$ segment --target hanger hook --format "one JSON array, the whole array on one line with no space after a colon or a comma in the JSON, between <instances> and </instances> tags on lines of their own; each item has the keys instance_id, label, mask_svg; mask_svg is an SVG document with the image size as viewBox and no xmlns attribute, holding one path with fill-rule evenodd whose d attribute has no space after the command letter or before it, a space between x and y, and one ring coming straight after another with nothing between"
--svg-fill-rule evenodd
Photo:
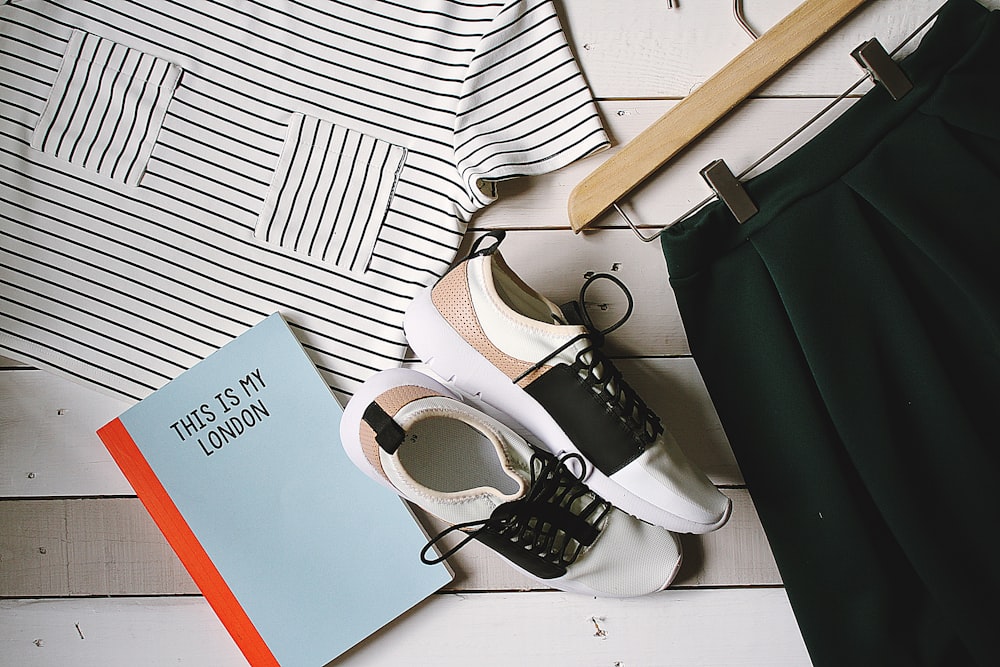
<instances>
[{"instance_id":1,"label":"hanger hook","mask_svg":"<svg viewBox=\"0 0 1000 667\"><path fill-rule=\"evenodd\" d=\"M753 40L757 40L759 36L750 26L747 22L743 14L742 0L734 0L733 5L733 13L736 19L736 20L743 29Z\"/></svg>"},{"instance_id":2,"label":"hanger hook","mask_svg":"<svg viewBox=\"0 0 1000 667\"><path fill-rule=\"evenodd\" d=\"M742 0L734 0L733 5L733 12L737 22L743 29L753 40L757 40L759 36L751 27L746 20L743 14L742 4ZM673 9L677 6L673 0L666 0L666 5L668 9Z\"/></svg>"}]
</instances>

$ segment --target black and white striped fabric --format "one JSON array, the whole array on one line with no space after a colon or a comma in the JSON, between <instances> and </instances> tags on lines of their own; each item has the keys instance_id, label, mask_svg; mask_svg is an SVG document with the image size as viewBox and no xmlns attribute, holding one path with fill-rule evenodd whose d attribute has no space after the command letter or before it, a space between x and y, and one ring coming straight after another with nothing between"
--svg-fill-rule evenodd
<instances>
[{"instance_id":1,"label":"black and white striped fabric","mask_svg":"<svg viewBox=\"0 0 1000 667\"><path fill-rule=\"evenodd\" d=\"M19 0L0 7L0 352L124 397L139 400L275 310L283 313L332 387L345 398L372 372L401 363L406 349L400 320L409 299L449 268L471 216L493 200L491 181L553 170L608 145L592 100L549 0Z\"/></svg>"},{"instance_id":2,"label":"black and white striped fabric","mask_svg":"<svg viewBox=\"0 0 1000 667\"><path fill-rule=\"evenodd\" d=\"M159 128L180 74L180 69L168 62L122 46L112 41L77 30L73 32L63 57L63 63L32 136L31 147L130 185L138 185L142 171L140 166L148 160L154 144L155 134L150 131Z\"/></svg>"}]
</instances>

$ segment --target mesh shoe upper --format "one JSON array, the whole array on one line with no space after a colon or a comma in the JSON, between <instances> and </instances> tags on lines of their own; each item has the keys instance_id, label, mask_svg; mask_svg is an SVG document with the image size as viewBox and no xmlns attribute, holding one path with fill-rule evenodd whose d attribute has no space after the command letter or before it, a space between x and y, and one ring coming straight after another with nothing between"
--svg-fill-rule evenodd
<instances>
[{"instance_id":1,"label":"mesh shoe upper","mask_svg":"<svg viewBox=\"0 0 1000 667\"><path fill-rule=\"evenodd\" d=\"M426 386L434 382L408 369L394 369L374 376L384 382L387 374L401 383L368 396L363 390L351 400L369 404L364 411L350 409L345 412L345 447L353 446L365 452L362 462L376 470L399 494L454 526L449 531L461 530L495 550L524 572L557 588L605 596L634 596L663 589L672 579L681 558L675 535L626 515L586 487L578 478L580 466L572 457L560 459L529 444L507 426L447 395L443 387L436 393ZM357 429L352 438L346 429Z\"/></svg>"},{"instance_id":2,"label":"mesh shoe upper","mask_svg":"<svg viewBox=\"0 0 1000 667\"><path fill-rule=\"evenodd\" d=\"M432 318L407 315L407 336L417 354L435 370L469 393L482 393L483 399L527 427L552 452L578 451L601 473L589 481L591 486L623 508L641 518L680 532L706 532L722 525L728 517L731 502L688 459L658 419L599 348L604 332L596 331L579 309L561 308L528 286L508 267L494 247L474 254L452 270L428 292L431 305L455 339L440 345L444 332L435 330L433 340L420 329L437 326ZM480 365L471 372L450 364L449 356L464 354L459 348L468 348L502 375L494 378ZM462 356L463 366L469 366L470 358Z\"/></svg>"}]
</instances>

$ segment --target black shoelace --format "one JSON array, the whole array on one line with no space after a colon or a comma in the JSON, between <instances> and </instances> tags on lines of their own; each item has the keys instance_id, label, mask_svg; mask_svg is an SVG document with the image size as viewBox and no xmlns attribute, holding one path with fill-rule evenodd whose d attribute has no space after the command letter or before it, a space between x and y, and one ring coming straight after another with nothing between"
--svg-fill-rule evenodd
<instances>
[{"instance_id":1,"label":"black shoelace","mask_svg":"<svg viewBox=\"0 0 1000 667\"><path fill-rule=\"evenodd\" d=\"M611 508L610 504L585 486L578 475L566 464L574 460L582 472L585 467L583 458L579 454L571 453L559 458L533 447L534 452L529 462L531 477L528 490L522 498L498 506L489 518L456 524L439 533L426 544L420 554L421 561L427 564L436 564L446 559L484 531L492 532L523 549L528 553L551 564L566 567L577 559L584 548L592 544L599 534L598 526ZM429 559L426 554L443 538L454 531L463 531L468 534L462 541L437 558Z\"/></svg>"},{"instance_id":2,"label":"black shoelace","mask_svg":"<svg viewBox=\"0 0 1000 667\"><path fill-rule=\"evenodd\" d=\"M624 283L615 276L604 273L590 275L582 285L579 295L577 312L586 331L576 336L533 365L515 379L515 384L542 367L549 361L580 340L588 339L590 344L578 352L571 367L581 379L625 426L641 446L651 444L664 430L661 420L646 404L637 393L624 379L621 373L614 364L600 349L606 336L623 325L632 314L634 303L633 298ZM599 279L610 280L621 289L627 300L627 312L616 322L602 331L595 326L586 308L585 294L589 286Z\"/></svg>"}]
</instances>

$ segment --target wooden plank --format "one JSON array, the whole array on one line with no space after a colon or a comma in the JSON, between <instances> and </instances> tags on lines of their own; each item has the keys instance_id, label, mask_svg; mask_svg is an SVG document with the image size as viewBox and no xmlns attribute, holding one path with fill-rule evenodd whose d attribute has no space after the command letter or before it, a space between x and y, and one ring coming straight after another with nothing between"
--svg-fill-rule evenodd
<instances>
[{"instance_id":1,"label":"wooden plank","mask_svg":"<svg viewBox=\"0 0 1000 667\"><path fill-rule=\"evenodd\" d=\"M133 491L95 434L93 429L114 417L125 408L125 404L43 371L26 369L0 372L0 497L19 497L132 495ZM624 359L619 362L621 369L654 410L659 414L695 462L704 469L717 484L736 485L743 483L737 465L696 366L689 357Z\"/></svg>"},{"instance_id":2,"label":"wooden plank","mask_svg":"<svg viewBox=\"0 0 1000 667\"><path fill-rule=\"evenodd\" d=\"M139 595L169 593L199 593L198 589L138 499L123 499L90 499L55 501L63 503L62 512L65 517L67 552L68 560L65 564L69 579L68 595ZM33 504L47 501L27 501Z\"/></svg>"},{"instance_id":3,"label":"wooden plank","mask_svg":"<svg viewBox=\"0 0 1000 667\"><path fill-rule=\"evenodd\" d=\"M5 501L0 501L0 596L21 594L37 596L66 595L70 589L70 575L68 565L70 557L66 520L63 501L30 501L26 503Z\"/></svg>"},{"instance_id":4,"label":"wooden plank","mask_svg":"<svg viewBox=\"0 0 1000 667\"><path fill-rule=\"evenodd\" d=\"M132 489L97 437L96 429L122 412L128 404L40 370L25 369L0 371L0 496L107 495L133 494Z\"/></svg>"},{"instance_id":5,"label":"wooden plank","mask_svg":"<svg viewBox=\"0 0 1000 667\"><path fill-rule=\"evenodd\" d=\"M0 597L61 596L156 595L197 594L198 590L138 500L131 498L108 498L104 499L0 500ZM781 581L750 496L744 489L726 489L734 501L734 515L726 527L705 536L682 536L685 562L673 586L745 586L780 585ZM542 589L546 587L518 573L492 551L475 541L460 550L450 561L457 575L449 589L465 591ZM417 509L416 513L431 536L446 528L446 524ZM458 541L457 536L445 539L445 549Z\"/></svg>"},{"instance_id":6,"label":"wooden plank","mask_svg":"<svg viewBox=\"0 0 1000 667\"><path fill-rule=\"evenodd\" d=\"M803 667L810 663L783 589L747 589L718 591L689 590L673 591L627 600L604 600L553 592L436 595L368 639L333 664L349 667L400 665L468 666L472 662L483 667L516 664L575 665L689 665ZM77 667L131 667L138 664L150 667L184 664L242 667L247 664L201 597L61 600L0 600L0 640L5 664L33 667L73 664Z\"/></svg>"},{"instance_id":7,"label":"wooden plank","mask_svg":"<svg viewBox=\"0 0 1000 667\"><path fill-rule=\"evenodd\" d=\"M699 0L680 4L677 9L668 9L666 0L631 0L625 12L620 3L603 0L574 0L562 3L564 27L595 96L602 98L682 97L708 79L750 43L750 37L735 23L731 0ZM860 71L847 54L874 35L890 50L940 6L942 0L879 0L864 7L758 94L765 95L800 96L837 95L857 79ZM746 19L759 35L780 21L800 4L800 0L771 0L743 3ZM996 9L999 0L985 0L982 4Z\"/></svg>"},{"instance_id":8,"label":"wooden plank","mask_svg":"<svg viewBox=\"0 0 1000 667\"><path fill-rule=\"evenodd\" d=\"M72 499L0 501L0 596L59 596L197 594L198 590L138 499L133 498Z\"/></svg>"},{"instance_id":9,"label":"wooden plank","mask_svg":"<svg viewBox=\"0 0 1000 667\"><path fill-rule=\"evenodd\" d=\"M187 598L74 600L0 600L0 650L5 664L27 667L44 667L64 665L113 667L171 665L247 666L246 661L208 604L200 597Z\"/></svg>"}]
</instances>

